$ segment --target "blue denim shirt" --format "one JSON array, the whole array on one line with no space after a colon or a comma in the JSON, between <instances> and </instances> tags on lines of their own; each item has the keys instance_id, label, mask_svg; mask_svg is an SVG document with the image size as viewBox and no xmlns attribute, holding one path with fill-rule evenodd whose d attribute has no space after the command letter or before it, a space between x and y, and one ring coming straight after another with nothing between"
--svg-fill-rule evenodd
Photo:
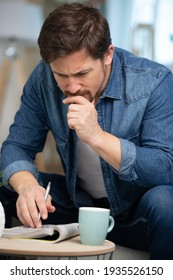
<instances>
[{"instance_id":1,"label":"blue denim shirt","mask_svg":"<svg viewBox=\"0 0 173 280\"><path fill-rule=\"evenodd\" d=\"M148 189L158 185L173 185L173 76L169 69L161 65L143 58L139 58L124 50L115 48L111 74L107 85L97 104L96 109L98 113L98 121L103 130L108 132L120 138L121 142L122 161L119 173L100 157L101 167L111 209L113 215L118 215L133 205ZM15 117L14 122L10 128L10 133L2 147L2 166L4 175L3 180L8 181L9 177L14 173L21 170L27 170L33 173L35 177L39 180L39 174L34 163L33 163L36 153L42 151L45 143L47 133L50 129L55 139L57 149L63 163L67 184L67 189L74 203L78 204L82 198L76 189L76 181L77 159L76 155L77 139L76 133L68 128L67 117L68 105L63 104L64 95L58 86L54 78L49 65L41 61L31 74L24 88L20 108Z\"/></svg>"}]
</instances>

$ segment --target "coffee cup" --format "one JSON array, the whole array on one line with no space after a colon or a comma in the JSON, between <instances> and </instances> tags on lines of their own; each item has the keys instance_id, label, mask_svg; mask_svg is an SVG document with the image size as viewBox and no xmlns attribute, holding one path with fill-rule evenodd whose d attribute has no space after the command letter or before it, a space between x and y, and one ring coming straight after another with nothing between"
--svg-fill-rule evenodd
<instances>
[{"instance_id":1,"label":"coffee cup","mask_svg":"<svg viewBox=\"0 0 173 280\"><path fill-rule=\"evenodd\" d=\"M89 245L101 245L103 244L108 232L109 232L113 229L114 225L114 220L112 216L110 216L110 210L105 208L91 207L80 207L79 210L79 220L78 218L79 226L80 240L82 244Z\"/></svg>"}]
</instances>

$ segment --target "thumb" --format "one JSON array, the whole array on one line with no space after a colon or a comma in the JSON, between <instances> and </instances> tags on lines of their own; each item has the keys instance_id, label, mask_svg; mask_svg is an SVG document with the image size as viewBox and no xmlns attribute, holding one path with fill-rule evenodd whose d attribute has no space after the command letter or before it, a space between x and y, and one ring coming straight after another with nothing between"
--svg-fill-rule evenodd
<instances>
[{"instance_id":1,"label":"thumb","mask_svg":"<svg viewBox=\"0 0 173 280\"><path fill-rule=\"evenodd\" d=\"M49 204L47 207L48 212L52 213L55 212L56 208L52 205Z\"/></svg>"},{"instance_id":2,"label":"thumb","mask_svg":"<svg viewBox=\"0 0 173 280\"><path fill-rule=\"evenodd\" d=\"M95 97L91 102L95 107Z\"/></svg>"}]
</instances>

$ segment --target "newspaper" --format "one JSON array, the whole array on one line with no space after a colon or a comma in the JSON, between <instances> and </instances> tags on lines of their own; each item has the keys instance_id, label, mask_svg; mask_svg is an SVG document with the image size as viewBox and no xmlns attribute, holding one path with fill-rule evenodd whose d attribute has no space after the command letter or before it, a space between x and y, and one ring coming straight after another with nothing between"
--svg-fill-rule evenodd
<instances>
[{"instance_id":1,"label":"newspaper","mask_svg":"<svg viewBox=\"0 0 173 280\"><path fill-rule=\"evenodd\" d=\"M63 240L79 235L79 224L77 223L71 223L69 224L62 224L58 225L52 224L42 225L42 227L40 228L33 228L25 226L20 226L9 228L5 228L1 237L4 238L26 239L30 239L45 240L49 241L53 243L56 243L62 240Z\"/></svg>"}]
</instances>

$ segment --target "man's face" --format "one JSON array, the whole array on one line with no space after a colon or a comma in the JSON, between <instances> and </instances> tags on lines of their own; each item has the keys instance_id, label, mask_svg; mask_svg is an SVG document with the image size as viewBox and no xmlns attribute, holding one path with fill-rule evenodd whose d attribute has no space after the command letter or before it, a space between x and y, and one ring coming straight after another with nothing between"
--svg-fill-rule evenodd
<instances>
[{"instance_id":1,"label":"man's face","mask_svg":"<svg viewBox=\"0 0 173 280\"><path fill-rule=\"evenodd\" d=\"M51 63L50 64L52 71L57 82L59 86L64 93L66 97L69 96L81 95L91 102L95 99L98 99L105 87L107 83L109 77L113 52L113 48L111 48L111 55L110 53L103 58L103 60L99 59L94 59L90 56L83 50L74 53L64 57L58 58Z\"/></svg>"}]
</instances>

